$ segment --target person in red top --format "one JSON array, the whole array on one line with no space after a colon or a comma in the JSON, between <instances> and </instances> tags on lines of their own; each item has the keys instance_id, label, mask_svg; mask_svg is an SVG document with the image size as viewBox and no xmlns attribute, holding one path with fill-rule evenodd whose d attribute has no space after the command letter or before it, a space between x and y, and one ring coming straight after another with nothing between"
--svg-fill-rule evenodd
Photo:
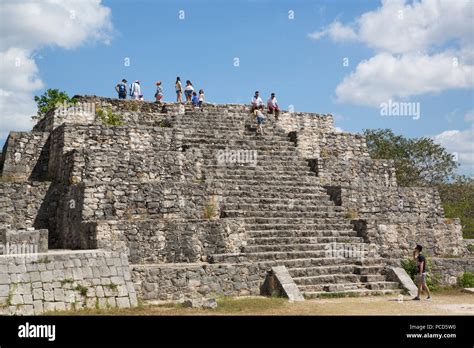
<instances>
[{"instance_id":1,"label":"person in red top","mask_svg":"<svg viewBox=\"0 0 474 348\"><path fill-rule=\"evenodd\" d=\"M271 93L271 95L267 102L267 107L270 115L274 113L276 121L277 120L278 120L279 113L280 111L279 106L277 100L275 96L275 93Z\"/></svg>"}]
</instances>

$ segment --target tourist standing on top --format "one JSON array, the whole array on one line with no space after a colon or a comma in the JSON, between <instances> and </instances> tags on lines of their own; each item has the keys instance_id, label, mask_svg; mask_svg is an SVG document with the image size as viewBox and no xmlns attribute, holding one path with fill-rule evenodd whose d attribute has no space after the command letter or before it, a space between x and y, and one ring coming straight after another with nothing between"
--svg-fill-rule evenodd
<instances>
[{"instance_id":1,"label":"tourist standing on top","mask_svg":"<svg viewBox=\"0 0 474 348\"><path fill-rule=\"evenodd\" d=\"M126 99L127 93L127 81L126 79L122 79L122 81L117 84L115 88L118 94L118 98L121 99Z\"/></svg>"},{"instance_id":2,"label":"tourist standing on top","mask_svg":"<svg viewBox=\"0 0 474 348\"><path fill-rule=\"evenodd\" d=\"M161 103L161 99L163 98L163 88L161 86L161 81L157 81L159 82L156 82L156 91L155 95L156 101L157 103Z\"/></svg>"},{"instance_id":3,"label":"tourist standing on top","mask_svg":"<svg viewBox=\"0 0 474 348\"><path fill-rule=\"evenodd\" d=\"M263 101L259 95L259 91L256 91L254 96L252 99L252 105L251 112L253 113L255 110L261 106L263 107L264 104Z\"/></svg>"},{"instance_id":4,"label":"tourist standing on top","mask_svg":"<svg viewBox=\"0 0 474 348\"><path fill-rule=\"evenodd\" d=\"M273 114L274 111L275 119L276 120L278 120L279 113L280 111L278 103L276 98L275 93L271 93L271 95L267 102L267 106L269 113L269 114Z\"/></svg>"},{"instance_id":5,"label":"tourist standing on top","mask_svg":"<svg viewBox=\"0 0 474 348\"><path fill-rule=\"evenodd\" d=\"M134 98L132 99L139 100L140 100L140 96L142 96L140 84L139 80L136 80L135 82L131 84L130 91L130 96Z\"/></svg>"},{"instance_id":6,"label":"tourist standing on top","mask_svg":"<svg viewBox=\"0 0 474 348\"><path fill-rule=\"evenodd\" d=\"M192 92L192 97L191 101L193 109L194 109L197 105L198 107L199 99L196 92L194 92L196 91Z\"/></svg>"},{"instance_id":7,"label":"tourist standing on top","mask_svg":"<svg viewBox=\"0 0 474 348\"><path fill-rule=\"evenodd\" d=\"M186 81L185 94L186 98L186 102L191 102L192 94L194 92L194 88L190 80L188 80Z\"/></svg>"},{"instance_id":8,"label":"tourist standing on top","mask_svg":"<svg viewBox=\"0 0 474 348\"><path fill-rule=\"evenodd\" d=\"M265 106L261 105L255 109L254 112L253 112L256 118L257 124L257 129L256 134L259 135L257 134L263 135L263 125L265 118L264 114L263 113L264 107Z\"/></svg>"},{"instance_id":9,"label":"tourist standing on top","mask_svg":"<svg viewBox=\"0 0 474 348\"><path fill-rule=\"evenodd\" d=\"M177 77L175 84L175 88L177 96L177 102L181 103L182 101L182 85L180 79L180 77Z\"/></svg>"},{"instance_id":10,"label":"tourist standing on top","mask_svg":"<svg viewBox=\"0 0 474 348\"><path fill-rule=\"evenodd\" d=\"M199 92L198 106L199 106L202 112L203 109L203 105L205 98L204 94L204 90L202 89L200 89Z\"/></svg>"}]
</instances>

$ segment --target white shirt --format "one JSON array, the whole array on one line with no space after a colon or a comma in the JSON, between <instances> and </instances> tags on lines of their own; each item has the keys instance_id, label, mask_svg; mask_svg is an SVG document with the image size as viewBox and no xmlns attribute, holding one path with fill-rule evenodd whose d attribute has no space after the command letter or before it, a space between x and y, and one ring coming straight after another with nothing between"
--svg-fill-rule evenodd
<instances>
[{"instance_id":1,"label":"white shirt","mask_svg":"<svg viewBox=\"0 0 474 348\"><path fill-rule=\"evenodd\" d=\"M275 108L277 105L277 101L276 96L275 98L271 99L273 98L269 98L267 104L268 105L270 105Z\"/></svg>"},{"instance_id":2,"label":"white shirt","mask_svg":"<svg viewBox=\"0 0 474 348\"><path fill-rule=\"evenodd\" d=\"M194 91L194 89L192 85L189 85L185 87L185 90L190 91Z\"/></svg>"},{"instance_id":3,"label":"white shirt","mask_svg":"<svg viewBox=\"0 0 474 348\"><path fill-rule=\"evenodd\" d=\"M139 95L137 96L141 95L141 91L140 84L139 84L135 82L136 83L133 83L132 87L132 91L134 95Z\"/></svg>"},{"instance_id":4,"label":"white shirt","mask_svg":"<svg viewBox=\"0 0 474 348\"><path fill-rule=\"evenodd\" d=\"M254 96L252 99L252 104L256 104L258 106L263 105L263 101L260 96L256 98Z\"/></svg>"}]
</instances>

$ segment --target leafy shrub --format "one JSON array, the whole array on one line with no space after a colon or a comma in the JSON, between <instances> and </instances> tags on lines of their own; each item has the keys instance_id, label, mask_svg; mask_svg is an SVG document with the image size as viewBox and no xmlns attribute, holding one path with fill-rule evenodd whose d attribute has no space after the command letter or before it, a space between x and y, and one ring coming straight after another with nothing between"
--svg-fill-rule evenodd
<instances>
[{"instance_id":1,"label":"leafy shrub","mask_svg":"<svg viewBox=\"0 0 474 348\"><path fill-rule=\"evenodd\" d=\"M414 282L417 286L416 282L417 268L417 262L410 258L406 258L408 259L402 260L401 264L403 268ZM431 290L437 290L439 287L439 281L433 276L428 272L427 275L426 279L426 283L427 287ZM428 269L430 271L432 268L432 263L430 258L426 255L425 256L426 260Z\"/></svg>"},{"instance_id":2,"label":"leafy shrub","mask_svg":"<svg viewBox=\"0 0 474 348\"><path fill-rule=\"evenodd\" d=\"M345 217L345 218L350 219L357 219L358 217L358 212L354 210L350 210L346 212Z\"/></svg>"},{"instance_id":3,"label":"leafy shrub","mask_svg":"<svg viewBox=\"0 0 474 348\"><path fill-rule=\"evenodd\" d=\"M466 288L470 288L474 287L474 273L468 272L464 272L463 275L458 277L458 285L461 287Z\"/></svg>"},{"instance_id":4,"label":"leafy shrub","mask_svg":"<svg viewBox=\"0 0 474 348\"><path fill-rule=\"evenodd\" d=\"M171 122L167 119L164 119L159 122L159 126L163 128L168 128L172 127L172 126Z\"/></svg>"},{"instance_id":5,"label":"leafy shrub","mask_svg":"<svg viewBox=\"0 0 474 348\"><path fill-rule=\"evenodd\" d=\"M205 219L212 219L217 216L217 205L215 197L213 197L204 205L204 209L203 214Z\"/></svg>"},{"instance_id":6,"label":"leafy shrub","mask_svg":"<svg viewBox=\"0 0 474 348\"><path fill-rule=\"evenodd\" d=\"M117 114L112 113L112 110L109 108L105 110L99 108L96 113L105 125L118 126L123 124L122 120L122 116Z\"/></svg>"}]
</instances>

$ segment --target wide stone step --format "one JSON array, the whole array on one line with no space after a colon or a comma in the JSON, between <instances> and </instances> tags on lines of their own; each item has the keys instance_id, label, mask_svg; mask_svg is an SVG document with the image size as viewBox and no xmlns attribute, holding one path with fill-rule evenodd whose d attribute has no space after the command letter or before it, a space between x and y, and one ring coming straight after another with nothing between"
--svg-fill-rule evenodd
<instances>
[{"instance_id":1,"label":"wide stone step","mask_svg":"<svg viewBox=\"0 0 474 348\"><path fill-rule=\"evenodd\" d=\"M246 253L272 252L282 252L291 251L289 252L298 251L319 251L324 250L322 251L329 250L330 253L331 243L299 243L297 244L276 244L248 245L243 248L243 252Z\"/></svg>"},{"instance_id":2,"label":"wide stone step","mask_svg":"<svg viewBox=\"0 0 474 348\"><path fill-rule=\"evenodd\" d=\"M287 259L310 258L327 258L327 250L312 250L310 251L290 251L274 252L276 251L269 252L265 252L245 253L245 257L249 260L255 260L253 261L262 260L278 260ZM349 260L356 260L365 257L369 252L362 252L360 257L350 258L346 258Z\"/></svg>"},{"instance_id":3,"label":"wide stone step","mask_svg":"<svg viewBox=\"0 0 474 348\"><path fill-rule=\"evenodd\" d=\"M339 219L331 218L320 218L316 217L312 218L293 218L271 217L242 217L243 220L247 225L248 227L255 227L257 226L248 226L248 225L262 224L263 225L274 225L271 227L267 227L270 229L280 229L287 228L292 229L288 226L299 225L299 229L311 229L315 228L310 225L326 225L323 227L327 227L327 225L343 225L347 227L353 228L349 221L344 221ZM259 226L258 230L259 229L264 229L264 226ZM279 226L283 226L286 225L285 227L277 227Z\"/></svg>"},{"instance_id":4,"label":"wide stone step","mask_svg":"<svg viewBox=\"0 0 474 348\"><path fill-rule=\"evenodd\" d=\"M265 200L253 203L237 202L233 199L226 199L223 205L223 210L234 211L244 211L248 210L264 212L270 212L275 211L289 213L295 212L299 213L310 212L331 212L340 213L346 209L344 207L332 205L332 202L327 200L322 202L317 200L297 201L298 200L290 201L285 201L283 200L278 202L274 201L270 202Z\"/></svg>"},{"instance_id":5,"label":"wide stone step","mask_svg":"<svg viewBox=\"0 0 474 348\"><path fill-rule=\"evenodd\" d=\"M331 243L363 243L363 237L345 237L340 237L252 237L247 239L247 246L258 245L266 245L289 244L308 244ZM258 233L250 232L254 235L258 235Z\"/></svg>"},{"instance_id":6,"label":"wide stone step","mask_svg":"<svg viewBox=\"0 0 474 348\"><path fill-rule=\"evenodd\" d=\"M266 193L262 196L262 192L255 193L251 196L242 196L242 191L225 191L226 202L231 202L247 204L255 203L276 204L274 203L287 204L303 204L303 202L312 201L320 202L324 204L328 204L328 202L332 202L329 196L325 194L317 193L296 193L292 194L291 192L271 192Z\"/></svg>"},{"instance_id":7,"label":"wide stone step","mask_svg":"<svg viewBox=\"0 0 474 348\"><path fill-rule=\"evenodd\" d=\"M384 265L376 265L366 266L357 265L354 269L354 273L362 275L367 275L380 274L382 271L384 267Z\"/></svg>"},{"instance_id":8,"label":"wide stone step","mask_svg":"<svg viewBox=\"0 0 474 348\"><path fill-rule=\"evenodd\" d=\"M215 154L220 150L232 149L237 150L257 150L257 158L259 155L278 156L285 157L298 158L298 153L295 148L290 147L283 149L276 149L270 145L260 146L258 148L254 146L247 146L243 147L229 146L229 143L223 144L184 144L185 151L188 151L190 149L198 149L205 159L211 159L215 158ZM301 161L307 165L307 161L301 160ZM186 145L190 145L187 149Z\"/></svg>"},{"instance_id":9,"label":"wide stone step","mask_svg":"<svg viewBox=\"0 0 474 348\"><path fill-rule=\"evenodd\" d=\"M239 194L248 190L255 192L269 191L277 193L294 191L296 193L311 193L313 192L326 194L326 191L319 185L316 177L299 178L297 182L294 180L276 181L271 179L261 178L258 180L254 178L246 180L242 180L236 181L235 179L206 177L206 180L214 180L223 184L225 189L243 191ZM274 191L277 187L278 191Z\"/></svg>"},{"instance_id":10,"label":"wide stone step","mask_svg":"<svg viewBox=\"0 0 474 348\"><path fill-rule=\"evenodd\" d=\"M378 281L376 282L358 282L336 283L324 283L304 285L298 285L299 290L304 293L319 292L343 292L347 291L360 289L369 290L394 290L399 289L399 284L395 282Z\"/></svg>"},{"instance_id":11,"label":"wide stone step","mask_svg":"<svg viewBox=\"0 0 474 348\"><path fill-rule=\"evenodd\" d=\"M298 272L299 276L292 276L297 285L310 285L329 284L352 283L378 283L386 281L385 276L379 274L367 276L353 274L349 266L343 265L345 266L334 267L333 272L323 273L317 274L317 267L307 268L308 272L305 274L302 272Z\"/></svg>"},{"instance_id":12,"label":"wide stone step","mask_svg":"<svg viewBox=\"0 0 474 348\"><path fill-rule=\"evenodd\" d=\"M278 199L282 197L286 198L309 197L314 197L314 199L319 199L325 196L329 199L329 197L324 189L317 185L311 183L307 185L304 184L299 187L297 186L289 186L279 185L276 192L274 186L269 187L263 186L239 184L233 185L227 181L220 180L218 181L230 185L225 185L223 188L223 192L228 196L240 196L244 193L247 195L242 198L255 198L259 197L266 198L274 198Z\"/></svg>"},{"instance_id":13,"label":"wide stone step","mask_svg":"<svg viewBox=\"0 0 474 348\"><path fill-rule=\"evenodd\" d=\"M258 263L261 267L265 267L270 268L273 266L285 266L289 270L295 268L304 268L313 267L330 266L351 265L357 267L357 266L364 267L372 267L374 266L383 267L383 260L379 258L373 257L367 257L363 259L359 260L353 260L345 258L337 257L329 257L325 258L307 258L279 260L273 260L259 261Z\"/></svg>"},{"instance_id":14,"label":"wide stone step","mask_svg":"<svg viewBox=\"0 0 474 348\"><path fill-rule=\"evenodd\" d=\"M274 173L270 172L266 174L248 175L231 174L227 173L222 174L203 171L206 175L206 179L212 179L216 180L221 179L230 180L237 184L240 183L246 183L251 180L256 180L260 182L260 185L269 185L274 187L283 184L281 183L287 184L293 181L296 185L305 183L310 183L313 178L316 180L312 183L316 185L319 181L319 178L316 177L314 173L309 172L301 175L293 173Z\"/></svg>"},{"instance_id":15,"label":"wide stone step","mask_svg":"<svg viewBox=\"0 0 474 348\"><path fill-rule=\"evenodd\" d=\"M322 227L318 230L313 229L313 230L253 230L249 228L246 228L247 234L250 238L262 237L269 238L278 238L276 239L285 238L329 238L327 237L336 238L352 238L357 237L357 232L349 229L330 230Z\"/></svg>"},{"instance_id":16,"label":"wide stone step","mask_svg":"<svg viewBox=\"0 0 474 348\"><path fill-rule=\"evenodd\" d=\"M253 174L256 172L261 172L268 175L268 171L275 172L282 172L305 173L307 172L312 173L309 167L303 165L299 162L285 160L280 162L281 161L274 160L266 162L262 162L258 157L252 157L250 154L247 158L246 155L239 160L243 163L237 163L238 159L233 160L229 157L228 159L222 158L222 163L219 163L220 160L216 158L216 162L212 164L204 164L204 167L209 170L214 170L218 171L227 170L231 170L241 174Z\"/></svg>"},{"instance_id":17,"label":"wide stone step","mask_svg":"<svg viewBox=\"0 0 474 348\"><path fill-rule=\"evenodd\" d=\"M254 144L246 142L242 142L237 144L233 144L234 146L238 145L240 150L255 150L264 152L265 151L277 151L286 154L291 152L296 153L296 148L292 147L291 142L290 144L286 144L283 142L276 144L271 143L271 144L262 143ZM205 148L214 149L224 149L229 146L229 139L222 139L219 141L216 139L208 140L210 139L183 139L182 142L183 145L200 147L201 146Z\"/></svg>"},{"instance_id":18,"label":"wide stone step","mask_svg":"<svg viewBox=\"0 0 474 348\"><path fill-rule=\"evenodd\" d=\"M207 174L208 173L210 177L217 178L223 178L230 179L237 178L241 181L243 180L261 178L265 180L271 178L290 181L292 179L297 182L303 178L316 177L316 173L308 171L304 168L296 167L276 167L272 169L265 170L265 167L249 167L245 168L228 166L223 165L215 168L203 167L202 171Z\"/></svg>"},{"instance_id":19,"label":"wide stone step","mask_svg":"<svg viewBox=\"0 0 474 348\"><path fill-rule=\"evenodd\" d=\"M275 217L288 218L328 218L343 217L340 213L328 210L327 212L322 209L309 211L302 211L304 212L296 211L284 211L276 209L270 210L273 207L268 207L268 210L265 211L261 210L229 210L224 207L223 211L221 216L230 218L237 217L244 217L267 218Z\"/></svg>"},{"instance_id":20,"label":"wide stone step","mask_svg":"<svg viewBox=\"0 0 474 348\"><path fill-rule=\"evenodd\" d=\"M320 291L304 291L303 296L307 299L312 299L324 297L330 295L340 295L341 297L346 296L358 297L367 296L390 295L398 295L401 290L397 289L372 290L370 289L354 289L352 290L348 290L336 292Z\"/></svg>"},{"instance_id":21,"label":"wide stone step","mask_svg":"<svg viewBox=\"0 0 474 348\"><path fill-rule=\"evenodd\" d=\"M293 219L278 219L280 218L266 219L270 221L263 221L260 218L258 222L249 220L252 218L244 218L244 222L246 222L246 227L247 231L262 232L269 232L273 231L277 232L296 231L332 231L330 230L339 231L351 231L356 233L353 228L353 225L348 221L341 221L338 219L334 220L322 219L306 219L297 221Z\"/></svg>"},{"instance_id":22,"label":"wide stone step","mask_svg":"<svg viewBox=\"0 0 474 348\"><path fill-rule=\"evenodd\" d=\"M309 170L309 165L308 167L307 161L300 159L296 153L285 154L273 153L268 151L262 152L257 151L256 154L257 166L270 166L278 164L284 165L290 163L296 166L296 165ZM200 151L204 156L203 165L207 167L215 166L219 165L217 163L218 154L226 154L226 149L215 149L208 151ZM227 158L232 160L232 156L235 156L235 166L240 166L244 168L248 167L250 163L240 163L236 160L240 157L245 158L246 152L232 153L233 149L227 148ZM235 151L239 151L242 149L234 149ZM253 156L253 152L248 153Z\"/></svg>"},{"instance_id":23,"label":"wide stone step","mask_svg":"<svg viewBox=\"0 0 474 348\"><path fill-rule=\"evenodd\" d=\"M352 264L348 264L346 265L334 265L328 266L292 268L288 269L289 274L294 278L303 277L317 276L322 275L336 274L340 273L344 274L349 273L353 273L356 265Z\"/></svg>"},{"instance_id":24,"label":"wide stone step","mask_svg":"<svg viewBox=\"0 0 474 348\"><path fill-rule=\"evenodd\" d=\"M293 277L295 283L300 286L327 284L341 284L354 283L358 283L361 281L357 275L349 273L343 274L345 273L337 273L335 274L326 274L313 276Z\"/></svg>"}]
</instances>

